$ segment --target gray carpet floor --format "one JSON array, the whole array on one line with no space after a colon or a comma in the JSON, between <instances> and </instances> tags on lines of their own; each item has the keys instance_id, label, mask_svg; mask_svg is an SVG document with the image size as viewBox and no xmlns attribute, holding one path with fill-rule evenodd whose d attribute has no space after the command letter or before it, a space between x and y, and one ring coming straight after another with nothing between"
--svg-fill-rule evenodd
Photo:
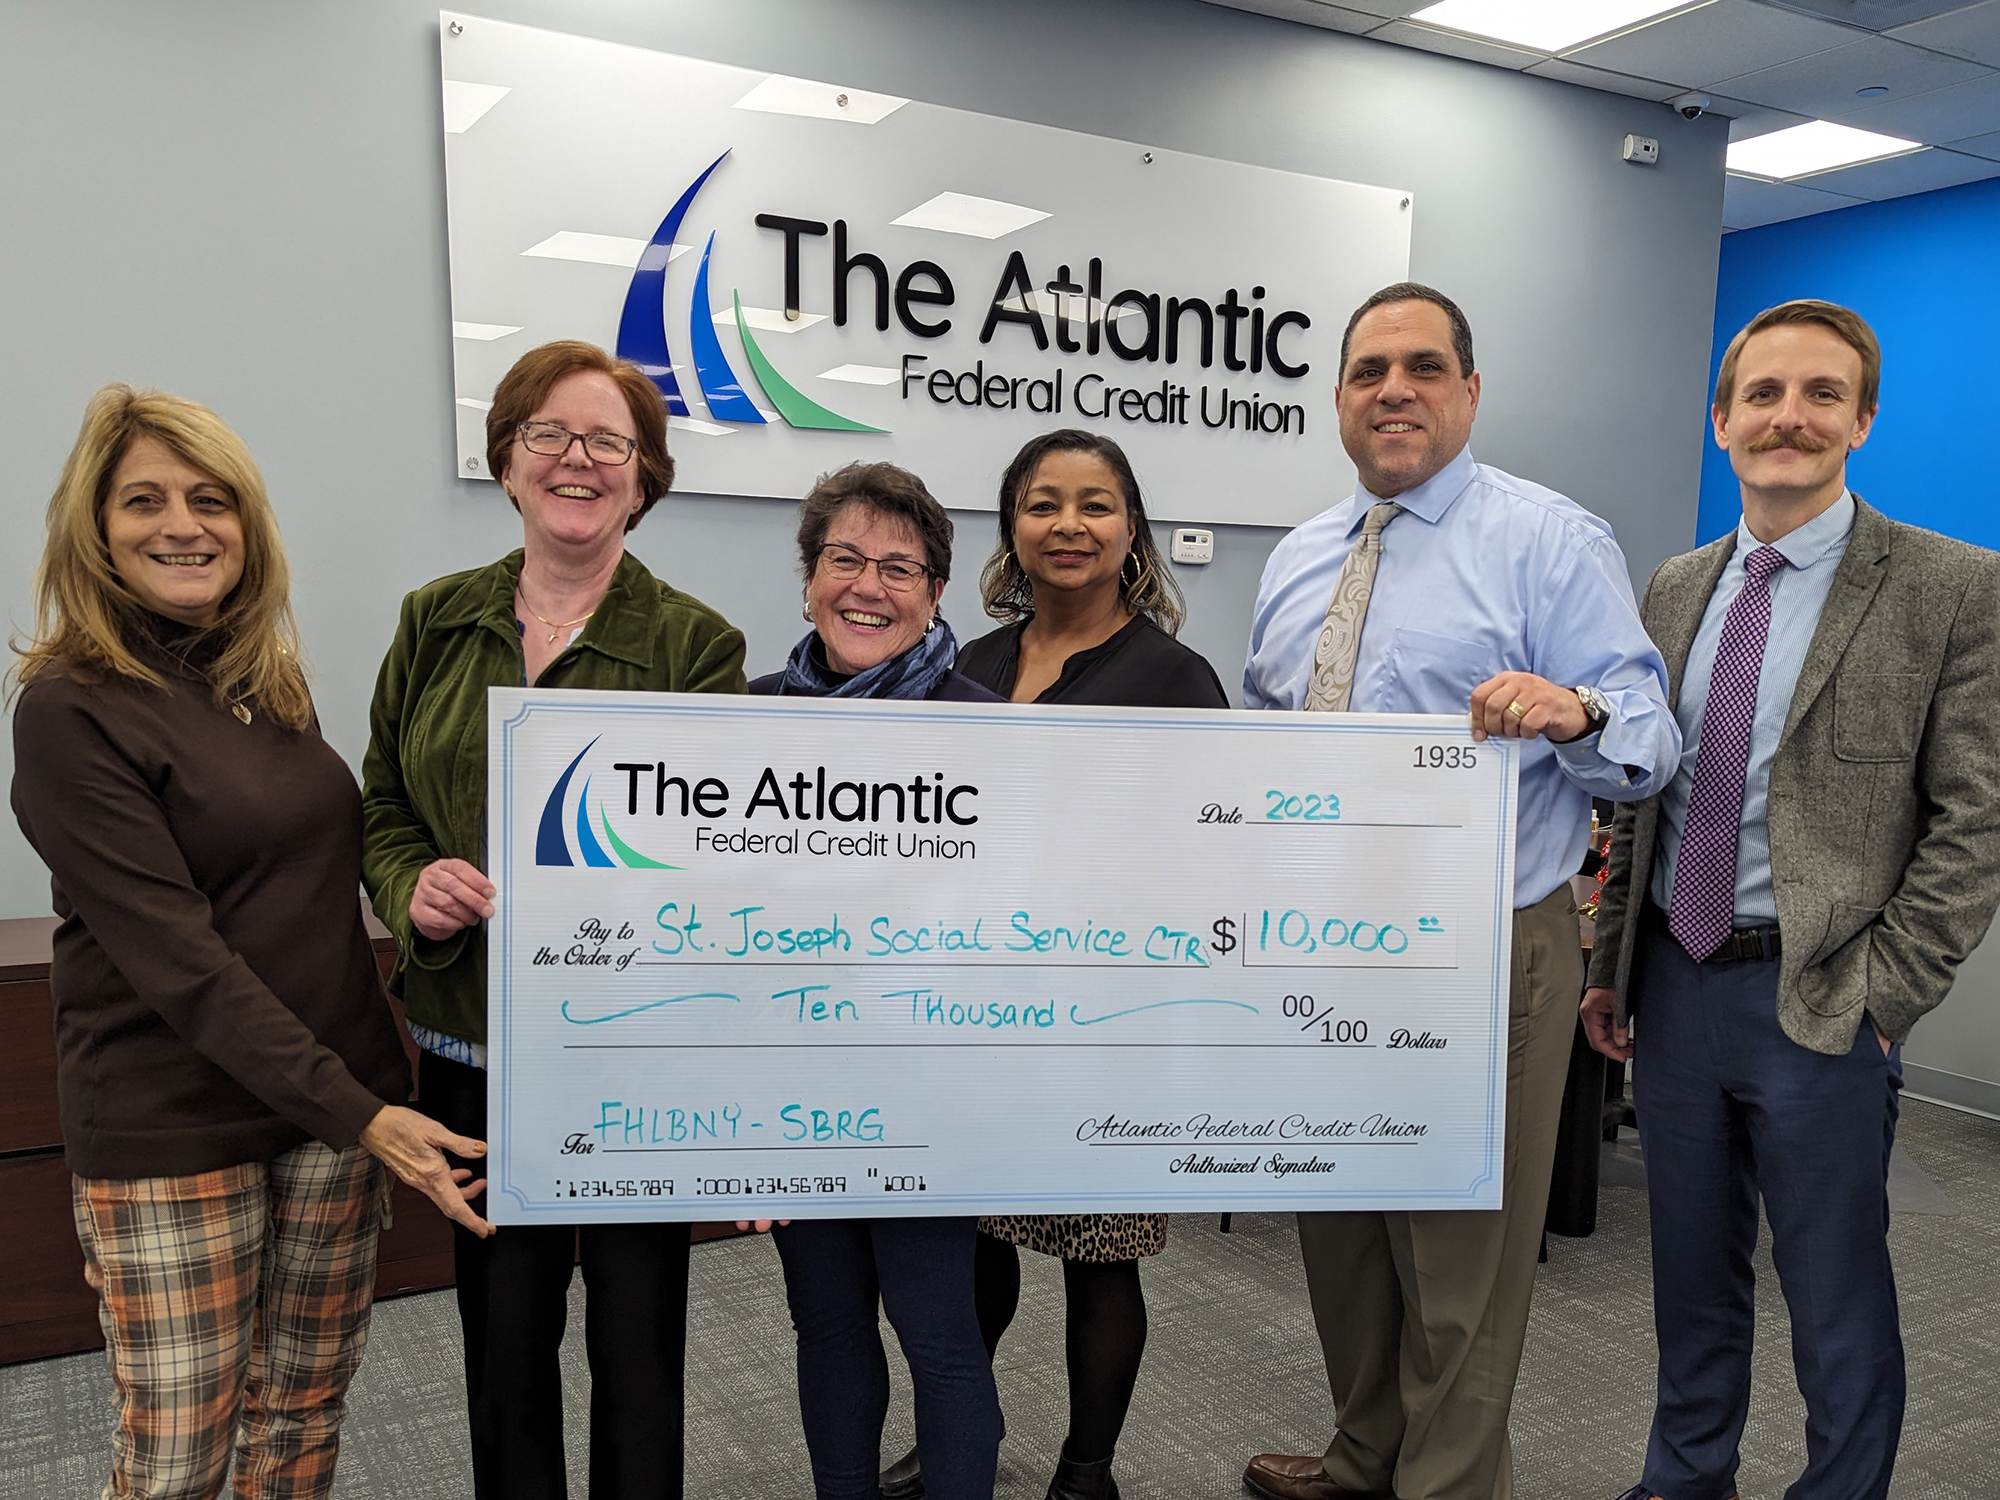
<instances>
[{"instance_id":1,"label":"gray carpet floor","mask_svg":"<svg viewBox=\"0 0 2000 1500\"><path fill-rule=\"evenodd\" d=\"M1176 1218L1167 1252L1144 1268L1153 1333L1116 1472L1132 1500L1238 1500L1243 1460L1256 1450L1317 1451L1329 1435L1331 1412L1289 1218L1244 1215L1222 1236L1214 1218ZM1892 1175L1892 1229L1910 1371L1909 1415L1894 1500L1994 1500L2000 1481L2000 1123L1909 1102ZM1598 1232L1585 1240L1550 1239L1513 1415L1517 1492L1526 1500L1610 1500L1637 1479L1649 1419L1654 1360L1642 1161L1631 1132L1607 1152ZM765 1236L703 1245L694 1252L688 1367L688 1495L719 1500L809 1500L811 1487L794 1395L790 1337L774 1250ZM429 1294L380 1305L367 1360L353 1390L336 1493L344 1500L459 1500L470 1495L456 1325L450 1294ZM10 1500L86 1500L102 1485L110 1387L98 1354L0 1369L0 1496ZM1021 1317L1002 1346L996 1370L1008 1421L998 1492L1002 1500L1040 1500L1065 1427L1060 1271L1054 1262L1026 1254ZM1756 1379L1741 1475L1743 1500L1777 1500L1803 1464L1803 1408L1790 1372L1787 1317L1766 1250L1760 1250ZM582 1360L580 1281L566 1356L573 1495L586 1495L582 1445L589 1381ZM907 1377L899 1373L883 1451L893 1459L913 1439Z\"/></svg>"}]
</instances>

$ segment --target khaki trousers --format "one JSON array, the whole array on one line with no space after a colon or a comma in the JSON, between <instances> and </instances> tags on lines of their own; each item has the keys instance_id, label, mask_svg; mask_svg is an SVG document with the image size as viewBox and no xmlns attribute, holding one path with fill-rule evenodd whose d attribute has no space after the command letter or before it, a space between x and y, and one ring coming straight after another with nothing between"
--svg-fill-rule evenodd
<instances>
[{"instance_id":1,"label":"khaki trousers","mask_svg":"<svg viewBox=\"0 0 2000 1500\"><path fill-rule=\"evenodd\" d=\"M1339 1429L1324 1457L1328 1477L1361 1495L1393 1495L1400 1500L1510 1500L1513 1490L1508 1418L1525 1336L1548 1196L1558 1119L1583 979L1579 934L1567 881L1552 896L1514 914L1502 1209L1496 1212L1301 1213L1298 1224L1313 1312L1323 1350Z\"/></svg>"}]
</instances>

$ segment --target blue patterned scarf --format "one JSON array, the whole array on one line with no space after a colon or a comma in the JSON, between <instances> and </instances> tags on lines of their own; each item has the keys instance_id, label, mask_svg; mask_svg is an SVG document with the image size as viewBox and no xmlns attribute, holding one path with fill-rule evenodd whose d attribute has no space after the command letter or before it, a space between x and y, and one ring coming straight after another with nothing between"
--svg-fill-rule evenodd
<instances>
[{"instance_id":1,"label":"blue patterned scarf","mask_svg":"<svg viewBox=\"0 0 2000 1500\"><path fill-rule=\"evenodd\" d=\"M848 678L830 670L817 630L809 633L792 649L778 691L784 695L905 699L926 699L950 672L958 650L955 636L940 614L929 629L911 649Z\"/></svg>"}]
</instances>

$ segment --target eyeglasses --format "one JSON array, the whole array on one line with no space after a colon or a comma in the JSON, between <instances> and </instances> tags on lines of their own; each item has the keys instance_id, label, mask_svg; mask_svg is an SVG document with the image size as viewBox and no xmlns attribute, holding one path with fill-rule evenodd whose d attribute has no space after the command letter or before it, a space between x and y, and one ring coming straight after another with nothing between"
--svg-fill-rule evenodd
<instances>
[{"instance_id":1,"label":"eyeglasses","mask_svg":"<svg viewBox=\"0 0 2000 1500\"><path fill-rule=\"evenodd\" d=\"M819 566L832 579L843 582L859 580L872 562L883 587L896 592L908 592L917 588L932 570L924 565L899 559L876 559L837 544L822 546L818 555Z\"/></svg>"},{"instance_id":2,"label":"eyeglasses","mask_svg":"<svg viewBox=\"0 0 2000 1500\"><path fill-rule=\"evenodd\" d=\"M543 456L560 457L566 455L572 443L581 442L587 457L593 461L611 466L623 465L630 460L638 444L633 439L611 432L574 433L557 423L529 421L517 425L517 433L523 445L529 452Z\"/></svg>"}]
</instances>

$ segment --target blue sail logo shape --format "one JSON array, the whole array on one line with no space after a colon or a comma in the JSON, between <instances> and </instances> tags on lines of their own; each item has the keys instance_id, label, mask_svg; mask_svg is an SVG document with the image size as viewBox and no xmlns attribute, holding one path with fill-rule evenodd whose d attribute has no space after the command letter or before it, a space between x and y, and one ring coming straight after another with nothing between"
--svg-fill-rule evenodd
<instances>
[{"instance_id":1,"label":"blue sail logo shape","mask_svg":"<svg viewBox=\"0 0 2000 1500\"><path fill-rule=\"evenodd\" d=\"M621 313L615 352L639 365L660 391L670 414L684 418L692 415L673 365L666 329L666 274L678 233L698 192L729 156L727 149L689 184L662 219L636 265ZM730 364L717 335L709 281L717 234L712 231L703 249L690 298L688 328L695 379L712 418L750 428L768 425L769 419ZM750 366L755 384L786 425L798 429L877 433L888 431L836 413L813 400L780 373L758 345L743 312L740 291L731 290L735 326Z\"/></svg>"},{"instance_id":2,"label":"blue sail logo shape","mask_svg":"<svg viewBox=\"0 0 2000 1500\"><path fill-rule=\"evenodd\" d=\"M564 817L569 786L583 758L597 742L595 738L574 757L558 779L544 805L537 831L535 862L536 866L584 866L605 868L680 869L637 852L613 830L600 798L596 806L597 820L604 836L602 844L590 824L590 779L587 774L576 799L573 826L576 841L573 851ZM605 844L609 844L613 853L606 853Z\"/></svg>"}]
</instances>

